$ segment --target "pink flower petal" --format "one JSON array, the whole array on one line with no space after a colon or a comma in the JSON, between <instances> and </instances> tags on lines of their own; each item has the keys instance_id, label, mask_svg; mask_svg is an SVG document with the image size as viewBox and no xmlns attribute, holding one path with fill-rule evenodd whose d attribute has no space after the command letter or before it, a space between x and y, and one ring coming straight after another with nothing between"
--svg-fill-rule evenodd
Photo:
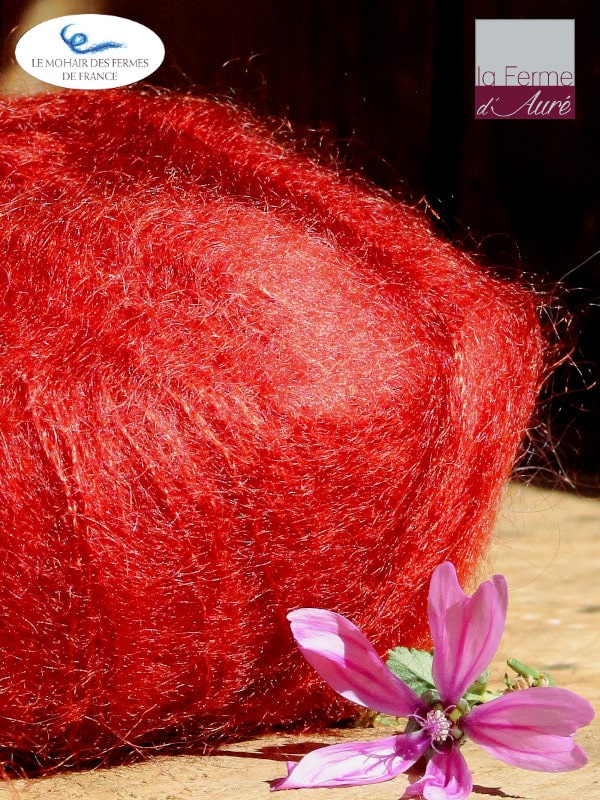
<instances>
[{"instance_id":1,"label":"pink flower petal","mask_svg":"<svg viewBox=\"0 0 600 800\"><path fill-rule=\"evenodd\" d=\"M579 728L588 724L594 718L594 711L588 701L568 690L552 687L539 687L508 693L497 699L475 707L462 719L462 728L469 737L495 757L511 765L531 770L553 772L569 771L579 768L588 762L585 752L570 738Z\"/></svg>"},{"instance_id":2,"label":"pink flower petal","mask_svg":"<svg viewBox=\"0 0 600 800\"><path fill-rule=\"evenodd\" d=\"M379 712L395 716L406 716L416 713L422 713L426 706L414 692L388 670L370 643L357 627L339 614L319 609L301 609L288 614L292 632L304 657L324 680L339 694L353 702Z\"/></svg>"},{"instance_id":3,"label":"pink flower petal","mask_svg":"<svg viewBox=\"0 0 600 800\"><path fill-rule=\"evenodd\" d=\"M427 764L424 777L413 783L407 788L404 797L422 796L427 800L465 800L471 793L473 786L472 777L465 760L457 746L453 748L448 752L434 754Z\"/></svg>"},{"instance_id":4,"label":"pink flower petal","mask_svg":"<svg viewBox=\"0 0 600 800\"><path fill-rule=\"evenodd\" d=\"M304 756L299 763L288 762L288 776L278 781L272 786L272 790L323 787L351 786L378 783L392 779L413 765L426 751L430 742L429 737L421 732L394 736L374 742L348 742L317 749Z\"/></svg>"},{"instance_id":5,"label":"pink flower petal","mask_svg":"<svg viewBox=\"0 0 600 800\"><path fill-rule=\"evenodd\" d=\"M460 587L454 566L449 562L444 562L433 572L429 593L428 615L434 645L433 678L444 705L456 703L464 693L489 665L498 649L505 623L508 600L506 581L502 575L496 575L489 581L482 583L472 597L467 596Z\"/></svg>"}]
</instances>

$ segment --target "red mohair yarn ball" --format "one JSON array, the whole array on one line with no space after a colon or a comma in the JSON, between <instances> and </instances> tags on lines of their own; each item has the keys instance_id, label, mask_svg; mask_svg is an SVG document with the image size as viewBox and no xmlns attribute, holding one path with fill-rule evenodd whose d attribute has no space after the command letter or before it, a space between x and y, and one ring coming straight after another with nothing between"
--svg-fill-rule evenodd
<instances>
[{"instance_id":1,"label":"red mohair yarn ball","mask_svg":"<svg viewBox=\"0 0 600 800\"><path fill-rule=\"evenodd\" d=\"M150 749L172 742L189 744L301 720L325 723L351 708L324 686L296 651L285 616L291 609L313 605L341 612L358 624L379 648L427 643L426 594L432 568L450 558L465 580L487 545L497 503L531 416L544 367L544 343L533 299L523 288L495 280L434 234L420 213L300 155L239 110L209 99L120 89L0 100L0 550L4 567L0 588L0 753L5 763L78 764L125 748Z\"/></svg>"}]
</instances>

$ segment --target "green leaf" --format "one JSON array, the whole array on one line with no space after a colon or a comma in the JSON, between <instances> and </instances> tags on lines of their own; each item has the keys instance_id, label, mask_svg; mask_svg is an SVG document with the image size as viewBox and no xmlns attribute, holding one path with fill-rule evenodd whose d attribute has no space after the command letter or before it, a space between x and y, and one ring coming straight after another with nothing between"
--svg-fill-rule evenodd
<instances>
[{"instance_id":1,"label":"green leaf","mask_svg":"<svg viewBox=\"0 0 600 800\"><path fill-rule=\"evenodd\" d=\"M488 702L502 696L503 692L494 692L490 690L487 690L475 693L468 691L463 695L463 699L467 702L470 707Z\"/></svg>"},{"instance_id":2,"label":"green leaf","mask_svg":"<svg viewBox=\"0 0 600 800\"><path fill-rule=\"evenodd\" d=\"M389 651L386 663L389 670L400 679L420 696L430 690L435 690L432 674L433 653L426 651L403 647L397 647Z\"/></svg>"}]
</instances>

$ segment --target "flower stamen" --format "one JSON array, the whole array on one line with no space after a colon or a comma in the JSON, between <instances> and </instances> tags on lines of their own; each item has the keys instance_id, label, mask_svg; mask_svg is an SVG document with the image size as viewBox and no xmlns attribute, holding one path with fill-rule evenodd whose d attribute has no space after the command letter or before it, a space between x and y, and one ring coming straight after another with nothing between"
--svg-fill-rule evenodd
<instances>
[{"instance_id":1,"label":"flower stamen","mask_svg":"<svg viewBox=\"0 0 600 800\"><path fill-rule=\"evenodd\" d=\"M462 738L463 734L456 724L457 720L453 719L449 712L454 712L457 706L451 706L447 709L443 709L441 705L437 705L428 711L425 717L418 714L413 714L410 719L415 721L411 725L410 720L407 730L412 729L415 723L430 736L431 742L431 747L437 752L442 752L439 747L445 744L450 739L456 741Z\"/></svg>"},{"instance_id":2,"label":"flower stamen","mask_svg":"<svg viewBox=\"0 0 600 800\"><path fill-rule=\"evenodd\" d=\"M431 737L432 743L441 744L447 740L451 734L452 724L442 709L433 709L428 712L423 728Z\"/></svg>"}]
</instances>

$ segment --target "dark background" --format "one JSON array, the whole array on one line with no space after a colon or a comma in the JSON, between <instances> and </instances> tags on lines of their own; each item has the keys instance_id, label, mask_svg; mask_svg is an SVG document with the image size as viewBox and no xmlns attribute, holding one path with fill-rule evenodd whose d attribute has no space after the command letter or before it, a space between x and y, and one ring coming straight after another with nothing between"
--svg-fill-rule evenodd
<instances>
[{"instance_id":1,"label":"dark background","mask_svg":"<svg viewBox=\"0 0 600 800\"><path fill-rule=\"evenodd\" d=\"M600 2L533 1L363 0L169 0L142 2L97 0L98 10L135 19L153 29L164 41L167 53L163 66L150 79L153 83L180 89L221 94L251 105L262 115L286 118L326 154L336 155L387 189L429 209L434 225L487 263L533 273L553 290L560 281L563 301L571 311L580 336L574 364L563 366L549 392L550 432L540 439L537 455L523 472L557 484L562 476L584 492L598 491L600 467L600 389L595 386L600 340L600 197L600 114ZM576 120L474 120L474 19L479 18L575 18L576 39ZM6 64L23 29L17 27L25 3L3 2L2 37ZM71 0L65 13L84 13L87 2ZM552 311L562 331L561 312Z\"/></svg>"}]
</instances>

